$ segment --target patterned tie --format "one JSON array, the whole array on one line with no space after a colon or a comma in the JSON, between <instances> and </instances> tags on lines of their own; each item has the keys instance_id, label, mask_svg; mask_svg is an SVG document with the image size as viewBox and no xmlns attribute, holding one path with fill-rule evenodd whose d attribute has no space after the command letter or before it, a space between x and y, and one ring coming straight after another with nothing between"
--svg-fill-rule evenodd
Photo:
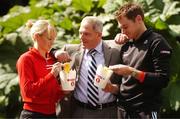
<instances>
[{"instance_id":1,"label":"patterned tie","mask_svg":"<svg viewBox=\"0 0 180 119\"><path fill-rule=\"evenodd\" d=\"M94 106L95 106L97 105L99 100L98 95L98 86L97 88L94 84L94 80L96 73L97 68L96 63L94 56L95 55L97 51L94 49L93 49L89 51L90 56L91 54L91 59L92 59L90 63L89 62L88 73L88 84L87 91L88 89L87 93L88 99L88 103Z\"/></svg>"}]
</instances>

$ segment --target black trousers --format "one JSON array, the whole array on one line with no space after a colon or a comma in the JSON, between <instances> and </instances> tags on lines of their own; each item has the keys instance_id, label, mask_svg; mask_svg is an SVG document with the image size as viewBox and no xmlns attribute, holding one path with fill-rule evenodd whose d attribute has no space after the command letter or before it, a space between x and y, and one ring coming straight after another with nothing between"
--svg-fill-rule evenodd
<instances>
[{"instance_id":1,"label":"black trousers","mask_svg":"<svg viewBox=\"0 0 180 119\"><path fill-rule=\"evenodd\" d=\"M37 119L41 118L46 119L57 119L55 112L54 114L47 115L49 114L44 114L40 113L27 110L22 110L21 112L20 119Z\"/></svg>"},{"instance_id":2,"label":"black trousers","mask_svg":"<svg viewBox=\"0 0 180 119\"><path fill-rule=\"evenodd\" d=\"M122 108L118 107L118 111L117 116L118 114L118 119L158 119L159 117L157 111L144 112L142 111L138 112L134 111L127 111Z\"/></svg>"},{"instance_id":3,"label":"black trousers","mask_svg":"<svg viewBox=\"0 0 180 119\"><path fill-rule=\"evenodd\" d=\"M78 119L117 119L117 106L116 104L102 108L103 109L91 109L85 106L81 105L76 101L78 100L75 100L73 96L72 96L67 99L60 102L61 106L61 111L58 115L58 119L71 119L69 118Z\"/></svg>"}]
</instances>

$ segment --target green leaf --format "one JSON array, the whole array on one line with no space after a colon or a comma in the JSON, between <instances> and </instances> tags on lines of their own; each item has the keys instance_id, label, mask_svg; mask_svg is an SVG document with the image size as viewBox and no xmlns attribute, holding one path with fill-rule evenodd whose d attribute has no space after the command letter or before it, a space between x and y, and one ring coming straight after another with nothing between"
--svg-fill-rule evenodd
<instances>
[{"instance_id":1,"label":"green leaf","mask_svg":"<svg viewBox=\"0 0 180 119\"><path fill-rule=\"evenodd\" d=\"M98 7L99 8L103 6L106 2L108 0L99 0Z\"/></svg>"},{"instance_id":2,"label":"green leaf","mask_svg":"<svg viewBox=\"0 0 180 119\"><path fill-rule=\"evenodd\" d=\"M178 3L179 5L180 3L179 1L172 1L174 2L170 1L169 2L165 2L165 4L162 15L161 14L161 19L162 17L164 21L165 20L172 16L173 15L178 15L180 12L180 8L177 7Z\"/></svg>"},{"instance_id":3,"label":"green leaf","mask_svg":"<svg viewBox=\"0 0 180 119\"><path fill-rule=\"evenodd\" d=\"M179 96L180 88L180 83L175 82L171 84L171 91L169 97L170 95L170 103L172 108L176 111L179 109L180 109L180 94Z\"/></svg>"},{"instance_id":4,"label":"green leaf","mask_svg":"<svg viewBox=\"0 0 180 119\"><path fill-rule=\"evenodd\" d=\"M163 21L159 18L156 22L155 24L155 28L159 30L164 30L168 29L168 25Z\"/></svg>"},{"instance_id":5,"label":"green leaf","mask_svg":"<svg viewBox=\"0 0 180 119\"><path fill-rule=\"evenodd\" d=\"M18 78L17 74L11 74L11 76L13 76L9 82L8 83L5 89L5 94L9 94L11 92L11 88L14 86L17 86L19 84L18 79Z\"/></svg>"},{"instance_id":6,"label":"green leaf","mask_svg":"<svg viewBox=\"0 0 180 119\"><path fill-rule=\"evenodd\" d=\"M80 39L75 39L71 40L68 40L68 43L73 44L80 44Z\"/></svg>"},{"instance_id":7,"label":"green leaf","mask_svg":"<svg viewBox=\"0 0 180 119\"><path fill-rule=\"evenodd\" d=\"M5 103L6 96L2 95L0 97L0 107L2 107L6 104Z\"/></svg>"},{"instance_id":8,"label":"green leaf","mask_svg":"<svg viewBox=\"0 0 180 119\"><path fill-rule=\"evenodd\" d=\"M43 17L43 13L46 14L46 12L43 12L47 10L47 8L41 7L33 7L35 6L31 7L31 11L28 16L30 17L28 18L32 18L36 19L42 17ZM52 14L51 10L50 11ZM48 13L48 12L47 11L47 13Z\"/></svg>"},{"instance_id":9,"label":"green leaf","mask_svg":"<svg viewBox=\"0 0 180 119\"><path fill-rule=\"evenodd\" d=\"M176 25L180 24L180 15L174 15L170 17L165 21L169 24L173 24Z\"/></svg>"},{"instance_id":10,"label":"green leaf","mask_svg":"<svg viewBox=\"0 0 180 119\"><path fill-rule=\"evenodd\" d=\"M62 12L64 10L61 8L65 8L61 6L60 8L60 5L58 3L54 3L51 7L52 7L52 9L59 11L57 12Z\"/></svg>"},{"instance_id":11,"label":"green leaf","mask_svg":"<svg viewBox=\"0 0 180 119\"><path fill-rule=\"evenodd\" d=\"M17 74L15 73L4 73L6 74L1 74L0 77L1 81L0 79L0 89L4 89L7 85L10 80L14 78Z\"/></svg>"},{"instance_id":12,"label":"green leaf","mask_svg":"<svg viewBox=\"0 0 180 119\"><path fill-rule=\"evenodd\" d=\"M120 5L121 4L117 3L117 0L115 1L107 1L105 5L103 7L105 11L105 13L110 14L112 14L116 9L117 11L117 9ZM118 0L118 1L119 1L120 0Z\"/></svg>"},{"instance_id":13,"label":"green leaf","mask_svg":"<svg viewBox=\"0 0 180 119\"><path fill-rule=\"evenodd\" d=\"M29 12L25 13L22 12L17 14L18 13L14 14L12 12L12 16L11 13L9 17L8 15L8 18L5 19L4 17L3 21L0 21L0 26L4 27L3 28L3 32L2 30L3 34L4 34L14 31L21 26L24 25L27 20L31 18L37 18L43 15L44 13L44 17L46 15L50 16L50 14L53 14L53 10L51 9L47 10L46 8L40 7L42 8L38 7L31 7L31 10ZM20 8L22 8L16 7L16 9L13 9L12 11L18 10L19 11ZM19 9L17 9L18 8L19 8Z\"/></svg>"},{"instance_id":14,"label":"green leaf","mask_svg":"<svg viewBox=\"0 0 180 119\"><path fill-rule=\"evenodd\" d=\"M67 30L71 30L72 28L72 22L69 18L65 17L63 20L63 21L60 22L60 26L65 29Z\"/></svg>"},{"instance_id":15,"label":"green leaf","mask_svg":"<svg viewBox=\"0 0 180 119\"><path fill-rule=\"evenodd\" d=\"M16 40L18 35L17 33L11 33L6 35L6 40L11 41L9 42L13 44L11 45L15 45L16 44Z\"/></svg>"},{"instance_id":16,"label":"green leaf","mask_svg":"<svg viewBox=\"0 0 180 119\"><path fill-rule=\"evenodd\" d=\"M5 22L1 22L0 24L4 27L3 32L3 33L7 33L11 32L15 30L20 26L22 25L21 16L16 16L14 17L9 19Z\"/></svg>"},{"instance_id":17,"label":"green leaf","mask_svg":"<svg viewBox=\"0 0 180 119\"><path fill-rule=\"evenodd\" d=\"M32 6L34 6L40 1L38 0L30 0L29 4Z\"/></svg>"},{"instance_id":18,"label":"green leaf","mask_svg":"<svg viewBox=\"0 0 180 119\"><path fill-rule=\"evenodd\" d=\"M80 10L85 12L89 12L93 6L92 1L93 0L73 0L72 3L73 6L76 10Z\"/></svg>"},{"instance_id":19,"label":"green leaf","mask_svg":"<svg viewBox=\"0 0 180 119\"><path fill-rule=\"evenodd\" d=\"M178 25L169 25L169 27L171 30L172 35L176 37L176 36L180 36L180 24Z\"/></svg>"},{"instance_id":20,"label":"green leaf","mask_svg":"<svg viewBox=\"0 0 180 119\"><path fill-rule=\"evenodd\" d=\"M103 30L103 36L105 37L109 35L110 35L109 29L114 25L111 23L107 23L109 24L104 25Z\"/></svg>"},{"instance_id":21,"label":"green leaf","mask_svg":"<svg viewBox=\"0 0 180 119\"><path fill-rule=\"evenodd\" d=\"M147 27L151 27L154 28L154 24L151 20L149 16L146 16L144 19L145 23Z\"/></svg>"}]
</instances>

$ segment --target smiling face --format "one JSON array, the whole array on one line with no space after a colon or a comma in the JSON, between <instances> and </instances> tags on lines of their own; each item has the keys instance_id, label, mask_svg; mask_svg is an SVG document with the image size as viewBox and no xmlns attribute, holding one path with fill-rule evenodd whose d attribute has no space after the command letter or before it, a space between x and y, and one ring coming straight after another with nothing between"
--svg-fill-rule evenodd
<instances>
[{"instance_id":1,"label":"smiling face","mask_svg":"<svg viewBox=\"0 0 180 119\"><path fill-rule=\"evenodd\" d=\"M140 5L131 3L127 3L129 4L126 4L121 7L116 11L115 16L117 20L122 33L128 36L129 39L135 39L135 40L139 38L146 29L146 27L144 23L144 14L143 10Z\"/></svg>"},{"instance_id":2,"label":"smiling face","mask_svg":"<svg viewBox=\"0 0 180 119\"><path fill-rule=\"evenodd\" d=\"M34 44L34 48L38 50L43 57L45 57L47 52L49 52L49 51L51 48L55 40L57 33L55 27L52 26L49 22L50 21L44 20L37 20L37 21L33 23L32 21L28 21L26 25L27 25L28 28L29 26L31 37L32 39Z\"/></svg>"},{"instance_id":3,"label":"smiling face","mask_svg":"<svg viewBox=\"0 0 180 119\"><path fill-rule=\"evenodd\" d=\"M141 32L142 25L142 21L139 17L141 16L137 16L134 21L127 18L128 17L122 16L120 17L119 17L118 21L120 29L121 29L121 33L122 33L128 36L129 39L136 39L140 36Z\"/></svg>"},{"instance_id":4,"label":"smiling face","mask_svg":"<svg viewBox=\"0 0 180 119\"><path fill-rule=\"evenodd\" d=\"M81 25L79 31L79 35L83 48L88 49L92 49L94 48L100 43L102 36L103 23L98 19L96 18L98 17L91 16L87 16L82 20Z\"/></svg>"},{"instance_id":5,"label":"smiling face","mask_svg":"<svg viewBox=\"0 0 180 119\"><path fill-rule=\"evenodd\" d=\"M56 32L54 30L50 29L47 30L43 33L42 34L38 34L39 36L37 41L38 49L44 51L44 52L48 52L51 48L55 40L56 34Z\"/></svg>"},{"instance_id":6,"label":"smiling face","mask_svg":"<svg viewBox=\"0 0 180 119\"><path fill-rule=\"evenodd\" d=\"M43 53L41 54L47 53L51 48L55 40L57 34L55 28L52 26L48 24L44 24L44 26L39 30L33 33L32 38L33 36L34 42L34 47L37 49L41 52ZM39 28L38 26L37 28Z\"/></svg>"},{"instance_id":7,"label":"smiling face","mask_svg":"<svg viewBox=\"0 0 180 119\"><path fill-rule=\"evenodd\" d=\"M97 46L101 39L101 33L98 32L94 30L92 25L88 23L85 23L81 24L79 31L79 35L81 40L81 42L84 48L89 49L95 48Z\"/></svg>"}]
</instances>

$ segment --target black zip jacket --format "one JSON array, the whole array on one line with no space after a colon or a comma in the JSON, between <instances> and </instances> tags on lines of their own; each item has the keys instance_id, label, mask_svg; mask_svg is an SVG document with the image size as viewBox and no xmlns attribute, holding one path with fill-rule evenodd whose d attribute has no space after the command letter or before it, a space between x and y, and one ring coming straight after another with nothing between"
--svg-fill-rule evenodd
<instances>
[{"instance_id":1,"label":"black zip jacket","mask_svg":"<svg viewBox=\"0 0 180 119\"><path fill-rule=\"evenodd\" d=\"M145 78L143 83L141 83L136 79L131 76L125 77L122 78L122 82L120 86L119 103L118 103L120 107L125 109L127 111L142 111L146 112L151 111L158 111L161 104L161 89L167 86L167 85L169 81L170 63L170 59L172 50L170 46L169 46L167 42L161 35L154 32L150 29L147 29L141 36L138 40L134 41L130 41L123 45L121 51L121 56L122 64L130 66L145 72Z\"/></svg>"}]
</instances>

